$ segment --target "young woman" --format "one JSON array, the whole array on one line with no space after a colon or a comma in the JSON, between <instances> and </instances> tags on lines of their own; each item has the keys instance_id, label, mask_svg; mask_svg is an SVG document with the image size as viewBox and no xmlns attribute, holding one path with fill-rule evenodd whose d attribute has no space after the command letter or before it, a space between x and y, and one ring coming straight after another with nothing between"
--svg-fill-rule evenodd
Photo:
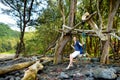
<instances>
[{"instance_id":1,"label":"young woman","mask_svg":"<svg viewBox=\"0 0 120 80\"><path fill-rule=\"evenodd\" d=\"M77 37L73 37L74 45L75 46L70 45L74 48L75 51L71 54L70 55L69 57L70 61L68 67L65 69L69 69L72 65L73 67L73 58L74 58L79 55L82 56L83 52L83 46L82 48L83 45L75 38Z\"/></svg>"}]
</instances>

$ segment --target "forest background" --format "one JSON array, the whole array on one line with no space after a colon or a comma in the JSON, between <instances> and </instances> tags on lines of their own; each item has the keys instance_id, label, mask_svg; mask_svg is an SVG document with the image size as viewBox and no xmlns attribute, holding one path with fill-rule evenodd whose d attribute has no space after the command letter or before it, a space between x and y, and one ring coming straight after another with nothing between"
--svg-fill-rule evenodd
<instances>
[{"instance_id":1,"label":"forest background","mask_svg":"<svg viewBox=\"0 0 120 80\"><path fill-rule=\"evenodd\" d=\"M61 6L63 7L66 20L65 19L66 24L68 23L70 8L70 1L68 0L64 0L62 1L63 5L59 4L59 0L58 1L54 0L48 0L44 1L40 0L40 1L38 4L36 0L36 2L33 8L32 7L33 14L29 15L33 18L30 19L30 21L28 17L29 22L26 27L29 26L33 26L35 29L35 31L31 32L25 32L25 34L23 37L24 42L23 46L25 43L25 50L24 50L20 52L24 55L32 55L41 54L45 55L47 54L54 55L55 49L54 50L55 45L54 44L61 35L62 34L58 31L62 28L63 22L63 21L61 13ZM0 33L0 52L8 52L15 53L17 46L17 45L19 42L20 34L22 33L15 31L12 30L8 27L9 26L2 23L0 25L1 30ZM95 11L97 11L97 0L77 0L77 5L75 15L74 24L77 24L81 19L82 15L86 12L92 13ZM92 36L87 36L86 41L86 50L90 56L91 55L93 57L100 57L102 52L100 51L103 49L101 45L101 41L99 38L99 37L94 36L90 35ZM115 4L114 1L115 0L109 0L103 1L105 0L99 0L99 7L100 13L102 16L102 21L103 25L102 30L106 30L107 26L107 23L110 10L110 6L111 4ZM120 47L120 40L111 36L110 40L110 44L111 46L109 51L110 55L118 55L120 52L119 53ZM116 34L119 36L120 36L120 6L117 11L113 21L113 25L112 29L115 29ZM65 55L70 53L74 50L70 47L70 45L72 42L73 41L69 41L66 45L63 51L64 56ZM91 30L92 28L86 23L83 25L85 26L79 25L78 29ZM99 15L95 15L93 19L97 25L100 25ZM46 7L44 8L36 9L37 6L42 7L41 4L46 4ZM81 42L81 34L76 34L76 35L79 39ZM8 14L14 16L12 17L16 17L15 13L6 13ZM37 13L37 15L39 15L35 20L33 16L37 16L33 13ZM20 26L19 21L19 19L16 19L18 23L18 27ZM22 5L21 6L21 10L23 10ZM9 1L13 1L15 0L11 0ZM19 1L22 2L22 0ZM49 47L52 46L52 48ZM17 5L17 2L16 3Z\"/></svg>"}]
</instances>

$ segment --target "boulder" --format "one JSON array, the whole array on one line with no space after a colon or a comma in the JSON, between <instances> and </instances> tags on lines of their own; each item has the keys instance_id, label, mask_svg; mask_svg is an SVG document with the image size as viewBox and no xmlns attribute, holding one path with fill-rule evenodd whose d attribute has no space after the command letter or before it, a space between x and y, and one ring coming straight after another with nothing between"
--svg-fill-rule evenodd
<instances>
[{"instance_id":1,"label":"boulder","mask_svg":"<svg viewBox=\"0 0 120 80\"><path fill-rule=\"evenodd\" d=\"M0 80L6 80L4 78L0 78Z\"/></svg>"},{"instance_id":2,"label":"boulder","mask_svg":"<svg viewBox=\"0 0 120 80\"><path fill-rule=\"evenodd\" d=\"M117 75L115 74L116 72L116 70L112 68L107 69L101 68L97 68L99 69L95 69L93 72L93 76L96 78L109 79L113 79L117 78Z\"/></svg>"},{"instance_id":3,"label":"boulder","mask_svg":"<svg viewBox=\"0 0 120 80\"><path fill-rule=\"evenodd\" d=\"M119 77L115 80L120 80L120 77Z\"/></svg>"},{"instance_id":4,"label":"boulder","mask_svg":"<svg viewBox=\"0 0 120 80\"><path fill-rule=\"evenodd\" d=\"M84 80L96 80L92 77L88 77Z\"/></svg>"},{"instance_id":5,"label":"boulder","mask_svg":"<svg viewBox=\"0 0 120 80\"><path fill-rule=\"evenodd\" d=\"M15 80L14 77L11 77L10 80Z\"/></svg>"},{"instance_id":6,"label":"boulder","mask_svg":"<svg viewBox=\"0 0 120 80\"><path fill-rule=\"evenodd\" d=\"M88 77L93 77L93 73L90 69L90 71L86 71L85 70L84 75Z\"/></svg>"},{"instance_id":7,"label":"boulder","mask_svg":"<svg viewBox=\"0 0 120 80\"><path fill-rule=\"evenodd\" d=\"M67 73L62 72L61 71L59 78L62 79L66 79L70 77L66 74Z\"/></svg>"},{"instance_id":8,"label":"boulder","mask_svg":"<svg viewBox=\"0 0 120 80\"><path fill-rule=\"evenodd\" d=\"M16 77L15 80L21 80L21 78L20 77Z\"/></svg>"},{"instance_id":9,"label":"boulder","mask_svg":"<svg viewBox=\"0 0 120 80\"><path fill-rule=\"evenodd\" d=\"M120 67L113 67L116 71L116 73L120 74Z\"/></svg>"}]
</instances>

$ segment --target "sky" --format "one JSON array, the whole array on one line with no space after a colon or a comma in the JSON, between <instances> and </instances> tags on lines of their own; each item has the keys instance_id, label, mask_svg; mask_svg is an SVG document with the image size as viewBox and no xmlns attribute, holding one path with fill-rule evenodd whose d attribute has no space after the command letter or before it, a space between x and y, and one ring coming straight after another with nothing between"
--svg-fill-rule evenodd
<instances>
[{"instance_id":1,"label":"sky","mask_svg":"<svg viewBox=\"0 0 120 80\"><path fill-rule=\"evenodd\" d=\"M16 24L16 22L13 18L12 20L12 17L6 14L2 13L1 8L7 9L11 9L10 8L4 5L0 2L0 22L4 23L9 25L11 29L19 31L19 29Z\"/></svg>"},{"instance_id":2,"label":"sky","mask_svg":"<svg viewBox=\"0 0 120 80\"><path fill-rule=\"evenodd\" d=\"M12 17L6 14L2 13L1 8L7 9L11 9L10 8L4 5L0 2L0 22L4 23L9 25L11 29L19 31L21 30L17 27L16 22ZM33 29L26 28L26 31L31 31Z\"/></svg>"},{"instance_id":3,"label":"sky","mask_svg":"<svg viewBox=\"0 0 120 80\"><path fill-rule=\"evenodd\" d=\"M4 13L3 14L1 10L2 8L5 9L11 9L0 2L0 22L4 23L9 25L11 29L19 31L21 30L18 28L16 24L17 24L15 20L10 16ZM46 6L47 4L45 0L42 0L42 4L40 5L41 6L36 8L42 9L48 7ZM35 29L35 28L28 26L30 27L26 27L26 31L34 31ZM36 14L34 14L34 18L37 18L39 16Z\"/></svg>"}]
</instances>

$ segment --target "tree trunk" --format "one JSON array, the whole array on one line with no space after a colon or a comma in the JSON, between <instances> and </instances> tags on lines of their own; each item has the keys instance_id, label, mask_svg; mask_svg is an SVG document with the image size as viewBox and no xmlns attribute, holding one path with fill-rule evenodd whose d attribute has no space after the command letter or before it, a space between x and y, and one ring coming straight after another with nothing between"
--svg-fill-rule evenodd
<instances>
[{"instance_id":1,"label":"tree trunk","mask_svg":"<svg viewBox=\"0 0 120 80\"><path fill-rule=\"evenodd\" d=\"M23 38L24 40L24 32L21 32L21 34L20 41L17 45L16 51L15 58L18 58L20 53L24 51L25 51L25 46Z\"/></svg>"},{"instance_id":2,"label":"tree trunk","mask_svg":"<svg viewBox=\"0 0 120 80\"><path fill-rule=\"evenodd\" d=\"M56 44L55 55L54 60L54 64L57 64L61 62L62 60L62 51L67 42L70 40L70 35L66 36L63 36L62 40L58 41Z\"/></svg>"},{"instance_id":3,"label":"tree trunk","mask_svg":"<svg viewBox=\"0 0 120 80\"><path fill-rule=\"evenodd\" d=\"M91 16L88 12L86 13L82 16L82 20L85 21L87 21L96 33L103 42L104 45L101 58L100 62L104 64L105 63L109 63L109 57L108 52L109 54L109 49L110 35L109 33L105 36L102 32L101 29L98 28L98 27L91 18L94 14L92 15L91 13ZM110 7L110 13L108 18L108 22L107 29L108 33L112 28L113 23L113 19L119 6L120 2L120 0L117 0L113 7L111 6L113 3L111 3ZM111 8L112 7L112 10Z\"/></svg>"},{"instance_id":4,"label":"tree trunk","mask_svg":"<svg viewBox=\"0 0 120 80\"><path fill-rule=\"evenodd\" d=\"M22 27L21 30L20 41L17 46L15 58L19 57L19 54L23 51L25 51L24 36L25 30L27 22L26 21L26 10L27 4L27 0L24 0L24 6L23 19L23 24L24 22L23 27L21 26Z\"/></svg>"},{"instance_id":5,"label":"tree trunk","mask_svg":"<svg viewBox=\"0 0 120 80\"><path fill-rule=\"evenodd\" d=\"M100 62L104 64L110 60L108 60L109 48L109 40L105 41L102 41L102 44L104 44L102 53L101 57ZM107 60L107 61L106 62L106 60Z\"/></svg>"},{"instance_id":6,"label":"tree trunk","mask_svg":"<svg viewBox=\"0 0 120 80\"><path fill-rule=\"evenodd\" d=\"M31 2L28 10L27 7L27 0L24 0L24 7L23 14L24 15L20 14L20 21L21 19L20 24L20 30L21 32L20 37L20 41L17 45L15 58L19 57L19 54L22 52L26 53L25 52L25 48L24 37L25 29L27 24L30 20L32 9L34 0L31 0ZM22 24L23 22L23 26Z\"/></svg>"},{"instance_id":7,"label":"tree trunk","mask_svg":"<svg viewBox=\"0 0 120 80\"><path fill-rule=\"evenodd\" d=\"M69 33L65 35L63 33L58 41L57 40L55 51L54 60L54 64L57 64L61 62L62 60L62 52L66 44L70 39L71 38L71 34ZM74 26L74 22L75 12L77 0L69 0L71 1L70 10L69 16L68 25L69 27L73 27ZM62 13L62 15L63 15L63 14Z\"/></svg>"},{"instance_id":8,"label":"tree trunk","mask_svg":"<svg viewBox=\"0 0 120 80\"><path fill-rule=\"evenodd\" d=\"M110 5L110 13L108 19L107 31L110 31L112 29L113 23L113 19L119 6L120 2L120 0L117 0L113 6L112 0L109 2L111 2ZM107 63L108 65L109 61L109 48L110 38L110 34L107 34L108 40L106 41L105 42L102 54L100 62L104 64Z\"/></svg>"},{"instance_id":9,"label":"tree trunk","mask_svg":"<svg viewBox=\"0 0 120 80\"><path fill-rule=\"evenodd\" d=\"M90 37L88 37L87 36L86 43L87 47L86 45L87 49L86 48L87 54L88 52L91 56L90 47Z\"/></svg>"}]
</instances>

